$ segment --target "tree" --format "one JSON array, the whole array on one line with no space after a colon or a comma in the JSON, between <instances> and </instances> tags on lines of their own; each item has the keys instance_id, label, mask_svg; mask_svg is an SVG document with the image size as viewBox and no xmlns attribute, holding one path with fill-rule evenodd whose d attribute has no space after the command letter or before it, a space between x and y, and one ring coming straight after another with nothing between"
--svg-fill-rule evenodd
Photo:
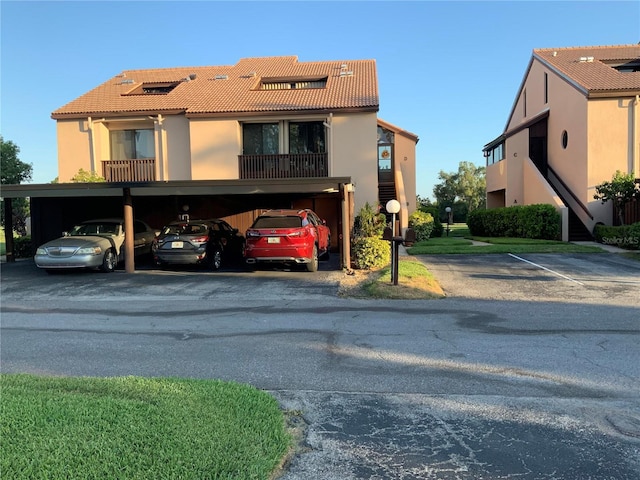
<instances>
[{"instance_id":1,"label":"tree","mask_svg":"<svg viewBox=\"0 0 640 480\"><path fill-rule=\"evenodd\" d=\"M441 170L439 173L438 177L442 182L434 186L433 193L438 205L451 205L455 202L457 195L457 189L458 177L456 173L447 173Z\"/></svg>"},{"instance_id":2,"label":"tree","mask_svg":"<svg viewBox=\"0 0 640 480\"><path fill-rule=\"evenodd\" d=\"M624 174L617 169L610 182L606 181L595 187L596 191L594 195L594 199L599 200L604 204L608 201L612 201L618 210L620 224L624 226L624 218L625 208L628 203L635 198L640 198L640 188L635 182L633 173Z\"/></svg>"},{"instance_id":3,"label":"tree","mask_svg":"<svg viewBox=\"0 0 640 480\"><path fill-rule=\"evenodd\" d=\"M479 167L470 162L463 161L459 163L458 172L448 173L440 170L439 177L442 182L434 186L433 192L439 207L444 213L444 208L450 206L454 208L454 215L457 210L460 214L470 212L479 208L483 208L486 204L486 180L485 176L486 170L484 166Z\"/></svg>"},{"instance_id":4,"label":"tree","mask_svg":"<svg viewBox=\"0 0 640 480\"><path fill-rule=\"evenodd\" d=\"M106 182L105 178L92 171L90 172L83 170L85 169L80 168L76 174L70 179L70 183L99 183ZM60 183L58 176L51 181L52 184L56 184Z\"/></svg>"},{"instance_id":5,"label":"tree","mask_svg":"<svg viewBox=\"0 0 640 480\"><path fill-rule=\"evenodd\" d=\"M101 176L94 172L88 172L81 168L80 168L78 172L69 180L73 183L101 183L106 181L104 177Z\"/></svg>"},{"instance_id":6,"label":"tree","mask_svg":"<svg viewBox=\"0 0 640 480\"><path fill-rule=\"evenodd\" d=\"M5 142L0 134L0 184L19 184L25 181L31 180L32 176L32 165L22 162L18 157L20 150L18 146L11 141Z\"/></svg>"},{"instance_id":7,"label":"tree","mask_svg":"<svg viewBox=\"0 0 640 480\"><path fill-rule=\"evenodd\" d=\"M32 165L21 161L19 157L20 148L11 141L5 142L0 134L0 184L18 184L32 179ZM19 235L26 235L26 219L29 215L29 202L24 198L12 199L11 205L12 209L12 220L13 228ZM0 209L0 223L5 226L5 212L4 202Z\"/></svg>"},{"instance_id":8,"label":"tree","mask_svg":"<svg viewBox=\"0 0 640 480\"><path fill-rule=\"evenodd\" d=\"M483 208L486 204L486 169L483 165L479 167L470 162L460 162L458 172L458 184L457 195L463 203L467 204L469 213L470 212L479 208Z\"/></svg>"}]
</instances>

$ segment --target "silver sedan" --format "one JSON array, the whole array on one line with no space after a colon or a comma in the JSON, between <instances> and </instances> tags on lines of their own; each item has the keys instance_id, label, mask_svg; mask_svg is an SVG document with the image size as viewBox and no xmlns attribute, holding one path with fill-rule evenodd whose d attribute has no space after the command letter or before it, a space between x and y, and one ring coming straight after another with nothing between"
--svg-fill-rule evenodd
<instances>
[{"instance_id":1,"label":"silver sedan","mask_svg":"<svg viewBox=\"0 0 640 480\"><path fill-rule=\"evenodd\" d=\"M50 271L62 269L76 269L80 268L99 269L105 272L113 272L119 262L124 261L124 220L111 218L86 221L76 226L70 231L64 233L62 237L48 242L37 248L34 260L37 267ZM157 232L144 222L137 220L134 223L134 251L136 256L151 253L151 247Z\"/></svg>"}]
</instances>

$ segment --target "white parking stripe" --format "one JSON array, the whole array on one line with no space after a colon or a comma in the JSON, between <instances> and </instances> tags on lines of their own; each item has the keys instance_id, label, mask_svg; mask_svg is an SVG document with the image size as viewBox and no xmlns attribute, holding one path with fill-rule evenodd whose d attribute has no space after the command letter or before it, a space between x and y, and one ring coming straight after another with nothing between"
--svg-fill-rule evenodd
<instances>
[{"instance_id":1,"label":"white parking stripe","mask_svg":"<svg viewBox=\"0 0 640 480\"><path fill-rule=\"evenodd\" d=\"M509 253L508 255L514 258L522 261L542 269L554 274L555 275L576 283L580 285L584 285L583 283L572 278L559 273L540 265L533 262L527 260L516 255Z\"/></svg>"}]
</instances>

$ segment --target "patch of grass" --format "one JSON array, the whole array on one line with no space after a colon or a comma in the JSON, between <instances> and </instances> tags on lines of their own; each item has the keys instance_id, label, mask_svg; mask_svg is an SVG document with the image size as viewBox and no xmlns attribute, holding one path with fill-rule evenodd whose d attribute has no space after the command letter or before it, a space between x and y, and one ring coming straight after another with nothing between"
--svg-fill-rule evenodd
<instances>
[{"instance_id":1,"label":"patch of grass","mask_svg":"<svg viewBox=\"0 0 640 480\"><path fill-rule=\"evenodd\" d=\"M457 236L464 237L470 235L469 229L466 223L460 223L456 224L450 224L450 230L449 237L459 237ZM444 235L446 236L446 224L444 224L445 231Z\"/></svg>"},{"instance_id":2,"label":"patch of grass","mask_svg":"<svg viewBox=\"0 0 640 480\"><path fill-rule=\"evenodd\" d=\"M459 245L446 246L446 245L433 247L426 245L417 244L413 247L406 250L412 255L455 254L480 254L531 253L603 253L606 251L596 246L589 246L569 244L560 245L550 244L526 244L522 245L506 244L469 246Z\"/></svg>"},{"instance_id":3,"label":"patch of grass","mask_svg":"<svg viewBox=\"0 0 640 480\"><path fill-rule=\"evenodd\" d=\"M398 284L394 286L391 276L391 269L390 265L377 270L363 271L355 271L351 279L341 285L339 296L362 298L393 299L426 299L441 298L445 296L440 285L422 262L405 258L400 258L398 264Z\"/></svg>"},{"instance_id":4,"label":"patch of grass","mask_svg":"<svg viewBox=\"0 0 640 480\"><path fill-rule=\"evenodd\" d=\"M248 385L212 380L197 380L126 377L120 378L64 378L1 374L0 430L3 454L0 463L3 479L44 478L92 478L109 479L126 478L149 479L267 479L276 471L291 448L291 437L286 428L283 413L273 397Z\"/></svg>"},{"instance_id":5,"label":"patch of grass","mask_svg":"<svg viewBox=\"0 0 640 480\"><path fill-rule=\"evenodd\" d=\"M639 261L640 261L640 252L636 251L632 252L626 252L619 254L627 258L634 260Z\"/></svg>"},{"instance_id":6,"label":"patch of grass","mask_svg":"<svg viewBox=\"0 0 640 480\"><path fill-rule=\"evenodd\" d=\"M530 253L602 253L606 251L598 246L580 245L558 241L503 237L472 237L466 238L450 236L430 239L426 241L416 243L411 247L407 248L407 252L412 255L459 254L479 254ZM472 240L491 244L489 245L474 245Z\"/></svg>"},{"instance_id":7,"label":"patch of grass","mask_svg":"<svg viewBox=\"0 0 640 480\"><path fill-rule=\"evenodd\" d=\"M554 240L532 239L528 238L506 237L482 237L470 236L472 240L494 244L524 245L567 245L567 243L562 241Z\"/></svg>"},{"instance_id":8,"label":"patch of grass","mask_svg":"<svg viewBox=\"0 0 640 480\"><path fill-rule=\"evenodd\" d=\"M5 235L4 228L2 227L0 227L0 255L5 255L6 251L5 241Z\"/></svg>"}]
</instances>

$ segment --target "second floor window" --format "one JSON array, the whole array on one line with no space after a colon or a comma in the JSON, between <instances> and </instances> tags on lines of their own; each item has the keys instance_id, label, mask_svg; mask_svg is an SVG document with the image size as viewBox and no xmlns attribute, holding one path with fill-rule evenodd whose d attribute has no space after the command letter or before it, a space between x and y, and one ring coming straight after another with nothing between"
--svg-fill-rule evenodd
<instances>
[{"instance_id":1,"label":"second floor window","mask_svg":"<svg viewBox=\"0 0 640 480\"><path fill-rule=\"evenodd\" d=\"M111 160L123 160L138 159L155 158L154 129L141 129L139 130L116 130L110 132L110 138Z\"/></svg>"},{"instance_id":2,"label":"second floor window","mask_svg":"<svg viewBox=\"0 0 640 480\"><path fill-rule=\"evenodd\" d=\"M323 122L296 122L282 121L278 123L243 123L243 155L291 154L326 153L326 147L325 130ZM288 137L284 137L280 132L288 132Z\"/></svg>"},{"instance_id":3,"label":"second floor window","mask_svg":"<svg viewBox=\"0 0 640 480\"><path fill-rule=\"evenodd\" d=\"M323 122L289 122L289 153L293 154L312 153L326 153L325 146L325 132Z\"/></svg>"},{"instance_id":4,"label":"second floor window","mask_svg":"<svg viewBox=\"0 0 640 480\"><path fill-rule=\"evenodd\" d=\"M279 154L279 125L276 123L267 123L263 124L243 124L243 153L246 155L256 155Z\"/></svg>"}]
</instances>

